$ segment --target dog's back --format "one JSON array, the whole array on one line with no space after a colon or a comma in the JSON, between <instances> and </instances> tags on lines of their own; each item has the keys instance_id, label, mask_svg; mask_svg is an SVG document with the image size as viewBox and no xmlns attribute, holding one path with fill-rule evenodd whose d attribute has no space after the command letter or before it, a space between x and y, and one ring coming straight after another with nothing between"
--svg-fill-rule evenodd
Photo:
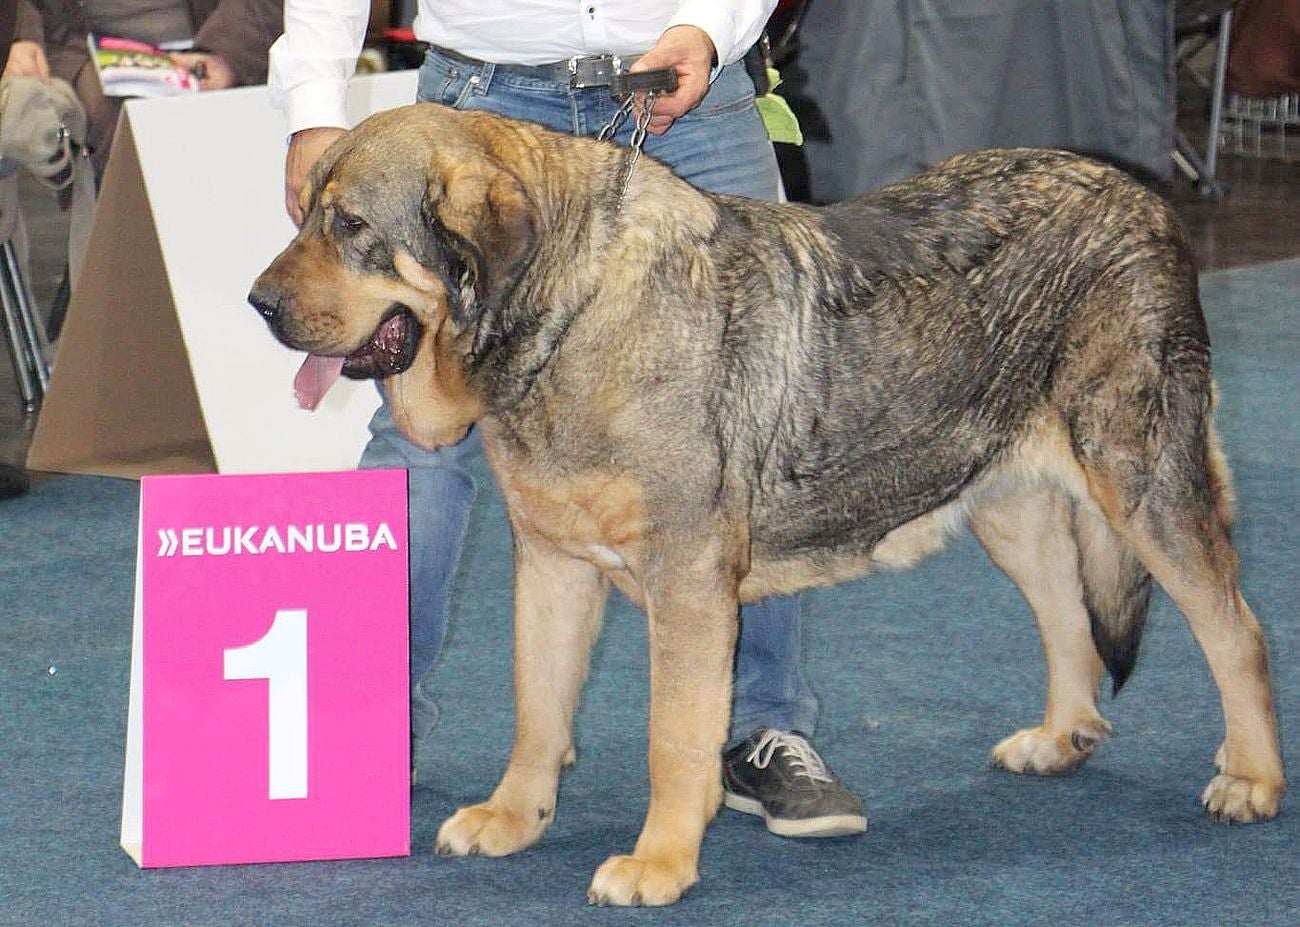
<instances>
[{"instance_id":1,"label":"dog's back","mask_svg":"<svg viewBox=\"0 0 1300 927\"><path fill-rule=\"evenodd\" d=\"M1195 292L1195 273L1178 222L1163 202L1117 170L1062 152L1015 150L960 155L911 180L824 210L797 210L793 221L764 221L770 207L727 201L723 204L754 237L766 280L780 289L758 314L751 304L736 309L728 340L731 414L752 419L748 445L737 440L735 465L760 472L753 513L754 543L764 556L782 557L808 551L864 554L892 529L955 499L1048 416L1067 427L1080 445L1096 445L1095 422L1142 418L1132 399L1174 382L1190 397L1209 396L1208 343Z\"/></svg>"}]
</instances>

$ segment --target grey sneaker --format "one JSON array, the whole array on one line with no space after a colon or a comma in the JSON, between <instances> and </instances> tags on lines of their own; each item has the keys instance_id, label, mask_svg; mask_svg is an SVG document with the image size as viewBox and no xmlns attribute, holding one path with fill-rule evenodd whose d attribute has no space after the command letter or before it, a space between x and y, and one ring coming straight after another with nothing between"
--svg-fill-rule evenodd
<instances>
[{"instance_id":1,"label":"grey sneaker","mask_svg":"<svg viewBox=\"0 0 1300 927\"><path fill-rule=\"evenodd\" d=\"M723 754L724 803L728 808L765 818L768 831L785 837L828 837L858 834L866 831L867 823L862 802L848 790L829 768L804 736L798 733L761 728Z\"/></svg>"}]
</instances>

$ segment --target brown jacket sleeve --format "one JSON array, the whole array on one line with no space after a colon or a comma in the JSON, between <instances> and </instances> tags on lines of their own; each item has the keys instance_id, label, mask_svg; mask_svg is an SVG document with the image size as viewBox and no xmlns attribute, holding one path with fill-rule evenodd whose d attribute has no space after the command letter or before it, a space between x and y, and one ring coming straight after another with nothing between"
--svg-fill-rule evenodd
<instances>
[{"instance_id":1,"label":"brown jacket sleeve","mask_svg":"<svg viewBox=\"0 0 1300 927\"><path fill-rule=\"evenodd\" d=\"M18 0L16 6L17 28L12 37L16 40L31 41L43 44L44 40L42 21L40 13L26 0ZM10 37L5 35L6 40Z\"/></svg>"},{"instance_id":2,"label":"brown jacket sleeve","mask_svg":"<svg viewBox=\"0 0 1300 927\"><path fill-rule=\"evenodd\" d=\"M19 0L17 39L35 41L43 45L53 75L75 85L82 70L89 62L86 34L72 0Z\"/></svg>"},{"instance_id":3,"label":"brown jacket sleeve","mask_svg":"<svg viewBox=\"0 0 1300 927\"><path fill-rule=\"evenodd\" d=\"M195 38L196 47L221 56L232 67L238 85L253 85L266 83L268 66L268 53L270 46L283 32L283 0L220 0L197 28Z\"/></svg>"},{"instance_id":4,"label":"brown jacket sleeve","mask_svg":"<svg viewBox=\"0 0 1300 927\"><path fill-rule=\"evenodd\" d=\"M12 42L15 36L15 28L18 12L17 5L0 5L0 73L2 73L7 61Z\"/></svg>"}]
</instances>

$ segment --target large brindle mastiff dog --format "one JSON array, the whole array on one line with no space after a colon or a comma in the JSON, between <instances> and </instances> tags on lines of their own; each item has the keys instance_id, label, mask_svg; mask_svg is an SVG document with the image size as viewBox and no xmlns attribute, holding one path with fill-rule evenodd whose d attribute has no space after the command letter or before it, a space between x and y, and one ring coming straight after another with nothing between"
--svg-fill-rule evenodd
<instances>
[{"instance_id":1,"label":"large brindle mastiff dog","mask_svg":"<svg viewBox=\"0 0 1300 927\"><path fill-rule=\"evenodd\" d=\"M670 904L695 882L702 833L719 806L737 604L913 563L964 523L1023 592L1037 618L1049 667L1045 718L994 746L994 761L1014 772L1058 773L1081 765L1110 729L1095 705L1103 668L1121 685L1133 667L1153 577L1184 612L1221 692L1226 734L1201 801L1214 819L1248 822L1275 816L1285 787L1262 630L1238 590L1238 560L1230 539L1232 489L1213 426L1210 351L1188 244L1162 201L1112 168L1059 151L1017 150L963 154L900 184L824 209L704 194L643 157L622 197L626 151L512 120L423 104L374 115L333 147L313 171L303 229L258 280L250 298L285 346L345 360L345 375L382 378L397 423L414 442L431 448L456 442L476 423L508 506L516 546L516 737L505 776L487 802L458 810L437 835L440 853L499 856L533 845L553 818L559 773L574 756L571 723L610 582L646 609L650 629L649 813L632 855L613 856L597 870L588 895L597 904Z\"/></svg>"}]
</instances>

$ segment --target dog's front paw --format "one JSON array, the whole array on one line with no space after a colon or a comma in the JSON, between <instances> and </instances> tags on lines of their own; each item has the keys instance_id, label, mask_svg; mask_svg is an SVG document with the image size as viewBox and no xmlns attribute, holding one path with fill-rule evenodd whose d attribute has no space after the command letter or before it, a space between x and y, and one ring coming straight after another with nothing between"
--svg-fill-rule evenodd
<instances>
[{"instance_id":1,"label":"dog's front paw","mask_svg":"<svg viewBox=\"0 0 1300 927\"><path fill-rule=\"evenodd\" d=\"M531 815L518 813L488 802L460 809L441 826L436 839L436 852L441 855L501 857L529 847L538 840L552 818L549 811L541 810Z\"/></svg>"},{"instance_id":2,"label":"dog's front paw","mask_svg":"<svg viewBox=\"0 0 1300 927\"><path fill-rule=\"evenodd\" d=\"M1221 772L1210 781L1201 796L1202 805L1214 821L1247 823L1271 819L1277 815L1285 789L1281 781L1264 781L1237 776Z\"/></svg>"},{"instance_id":3,"label":"dog's front paw","mask_svg":"<svg viewBox=\"0 0 1300 927\"><path fill-rule=\"evenodd\" d=\"M658 906L675 903L698 878L694 865L675 861L669 858L646 858L629 855L617 855L606 860L595 874L588 892L588 902L595 905Z\"/></svg>"},{"instance_id":4,"label":"dog's front paw","mask_svg":"<svg viewBox=\"0 0 1300 927\"><path fill-rule=\"evenodd\" d=\"M1068 731L1054 731L1041 727L1020 730L993 747L991 758L995 764L1015 773L1034 773L1046 775L1062 773L1078 767L1090 756L1095 748L1110 732L1110 725L1100 717L1075 725Z\"/></svg>"}]
</instances>

